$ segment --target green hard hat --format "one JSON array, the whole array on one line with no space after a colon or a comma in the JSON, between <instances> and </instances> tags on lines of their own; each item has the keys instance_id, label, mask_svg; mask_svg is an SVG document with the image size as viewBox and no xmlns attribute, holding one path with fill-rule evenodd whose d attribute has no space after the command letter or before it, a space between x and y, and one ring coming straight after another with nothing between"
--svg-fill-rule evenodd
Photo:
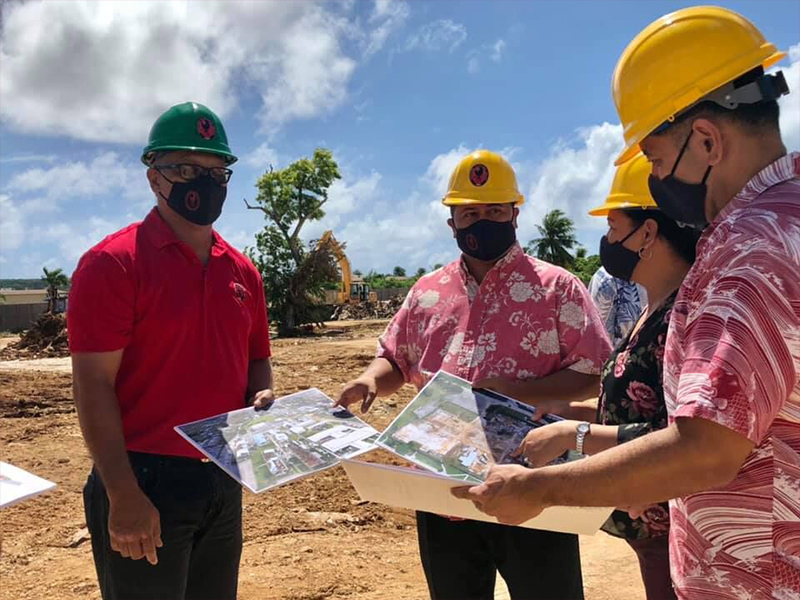
<instances>
[{"instance_id":1,"label":"green hard hat","mask_svg":"<svg viewBox=\"0 0 800 600\"><path fill-rule=\"evenodd\" d=\"M237 161L237 157L231 153L225 131L221 121L215 113L205 106L194 102L187 102L171 107L158 118L151 129L147 146L144 148L141 159L145 165L150 166L154 153L161 151L176 151L180 150L211 153L223 156L229 165Z\"/></svg>"}]
</instances>

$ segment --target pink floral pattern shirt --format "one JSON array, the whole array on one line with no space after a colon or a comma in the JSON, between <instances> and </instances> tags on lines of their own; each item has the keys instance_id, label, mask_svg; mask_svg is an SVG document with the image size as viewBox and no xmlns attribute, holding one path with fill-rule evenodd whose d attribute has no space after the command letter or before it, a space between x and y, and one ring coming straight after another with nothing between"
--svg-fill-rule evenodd
<instances>
[{"instance_id":1,"label":"pink floral pattern shirt","mask_svg":"<svg viewBox=\"0 0 800 600\"><path fill-rule=\"evenodd\" d=\"M512 380L539 379L565 368L586 374L599 374L611 348L605 329L584 285L575 276L560 268L526 255L516 243L509 252L487 274L480 285L470 274L463 261L459 259L421 278L409 292L403 306L390 323L378 342L378 356L386 358L399 368L406 380L420 389L440 369L473 382L483 378L499 376Z\"/></svg>"},{"instance_id":2,"label":"pink floral pattern shirt","mask_svg":"<svg viewBox=\"0 0 800 600\"><path fill-rule=\"evenodd\" d=\"M671 501L670 553L673 583L680 598L695 600L800 600L800 153L781 158L754 176L708 227L698 245L697 260L681 288L673 310L666 345L664 372L665 397L671 421L683 417L708 419L750 439L756 446L732 482L723 487Z\"/></svg>"}]
</instances>

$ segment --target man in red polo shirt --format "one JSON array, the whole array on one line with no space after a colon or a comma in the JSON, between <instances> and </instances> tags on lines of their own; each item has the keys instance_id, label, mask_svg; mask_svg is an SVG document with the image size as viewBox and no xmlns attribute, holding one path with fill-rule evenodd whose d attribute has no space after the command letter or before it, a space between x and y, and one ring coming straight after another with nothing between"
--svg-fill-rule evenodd
<instances>
[{"instance_id":1,"label":"man in red polo shirt","mask_svg":"<svg viewBox=\"0 0 800 600\"><path fill-rule=\"evenodd\" d=\"M262 280L250 261L221 238L211 225L221 213L234 157L221 122L209 108L192 102L172 107L155 122L142 157L157 204L144 220L109 236L82 256L74 275L67 318L74 379L74 395L81 427L95 464L84 490L85 510L103 599L236 598L242 539L240 486L173 431L173 426L253 404L259 408L273 401L267 314Z\"/></svg>"}]
</instances>

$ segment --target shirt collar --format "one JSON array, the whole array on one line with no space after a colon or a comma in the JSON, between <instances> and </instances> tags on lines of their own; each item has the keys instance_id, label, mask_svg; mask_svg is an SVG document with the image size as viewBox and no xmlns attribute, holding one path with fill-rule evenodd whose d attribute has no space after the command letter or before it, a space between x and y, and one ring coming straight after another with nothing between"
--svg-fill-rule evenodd
<instances>
[{"instance_id":1,"label":"shirt collar","mask_svg":"<svg viewBox=\"0 0 800 600\"><path fill-rule=\"evenodd\" d=\"M720 223L734 211L743 207L754 200L769 188L800 176L800 153L794 152L781 157L760 171L748 181L745 185L723 209L714 220L715 224Z\"/></svg>"},{"instance_id":2,"label":"shirt collar","mask_svg":"<svg viewBox=\"0 0 800 600\"><path fill-rule=\"evenodd\" d=\"M518 241L516 241L505 255L496 262L484 277L484 281L501 276L503 274L507 275L514 271L518 262L524 257L524 253ZM466 286L471 281L476 281L470 272L462 255L458 263L461 276Z\"/></svg>"},{"instance_id":3,"label":"shirt collar","mask_svg":"<svg viewBox=\"0 0 800 600\"><path fill-rule=\"evenodd\" d=\"M155 206L143 221L141 226L154 247L160 250L166 247L179 244L182 244L181 240L177 237L169 225L163 218ZM216 231L212 229L212 243L211 256L220 256L226 252L226 245L224 241Z\"/></svg>"}]
</instances>

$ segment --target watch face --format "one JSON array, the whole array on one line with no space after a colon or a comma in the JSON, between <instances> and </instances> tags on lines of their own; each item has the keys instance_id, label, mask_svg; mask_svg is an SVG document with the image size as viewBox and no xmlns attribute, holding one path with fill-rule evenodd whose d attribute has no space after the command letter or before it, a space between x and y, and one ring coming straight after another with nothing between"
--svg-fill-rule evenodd
<instances>
[{"instance_id":1,"label":"watch face","mask_svg":"<svg viewBox=\"0 0 800 600\"><path fill-rule=\"evenodd\" d=\"M580 423L577 428L577 432L585 434L588 433L590 429L590 424L586 423Z\"/></svg>"}]
</instances>

